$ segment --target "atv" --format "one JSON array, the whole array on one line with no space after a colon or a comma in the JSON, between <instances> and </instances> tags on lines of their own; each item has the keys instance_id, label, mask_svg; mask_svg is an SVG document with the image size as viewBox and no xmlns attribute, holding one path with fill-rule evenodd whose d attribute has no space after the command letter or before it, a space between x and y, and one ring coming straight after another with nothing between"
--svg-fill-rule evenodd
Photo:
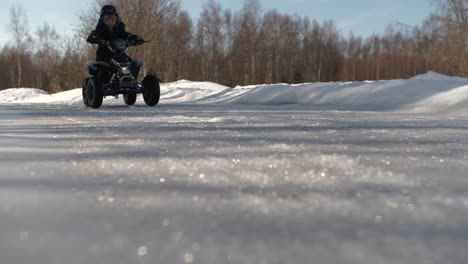
<instances>
[{"instance_id":1,"label":"atv","mask_svg":"<svg viewBox=\"0 0 468 264\"><path fill-rule=\"evenodd\" d=\"M155 106L159 103L160 97L160 80L154 75L146 75L140 85L137 82L137 77L140 69L143 64L143 61L133 61L126 55L126 51L130 44L127 40L122 39L118 39L107 45L114 55L110 62L94 61L87 64L88 71L91 76L83 80L82 89L82 96L84 105L94 108L100 108L104 98L108 96L113 96L117 98L122 95L126 105L135 105L138 94L143 94L144 101L149 106Z\"/></svg>"}]
</instances>

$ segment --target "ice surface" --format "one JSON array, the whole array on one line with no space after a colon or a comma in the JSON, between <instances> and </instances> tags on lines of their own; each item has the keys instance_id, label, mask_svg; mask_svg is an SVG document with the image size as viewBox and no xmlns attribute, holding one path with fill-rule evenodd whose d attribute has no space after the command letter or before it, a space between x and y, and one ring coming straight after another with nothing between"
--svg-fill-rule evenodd
<instances>
[{"instance_id":1,"label":"ice surface","mask_svg":"<svg viewBox=\"0 0 468 264\"><path fill-rule=\"evenodd\" d=\"M215 84L184 81L164 85L162 104L154 108L146 107L140 100L136 106L126 107L121 100L108 98L101 109L95 110L82 106L79 89L50 96L34 90L6 90L0 108L0 263L62 264L231 263L248 264L269 263L372 264L377 263L466 264L468 243L468 119L465 111L467 80L430 74L413 79L371 82L288 85L282 84L229 88ZM359 111L371 109L378 112Z\"/></svg>"}]
</instances>

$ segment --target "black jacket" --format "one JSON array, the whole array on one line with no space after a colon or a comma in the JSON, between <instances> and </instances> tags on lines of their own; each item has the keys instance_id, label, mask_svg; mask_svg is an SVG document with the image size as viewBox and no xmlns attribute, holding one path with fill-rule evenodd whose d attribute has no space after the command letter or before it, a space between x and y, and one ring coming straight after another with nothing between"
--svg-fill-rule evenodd
<instances>
[{"instance_id":1,"label":"black jacket","mask_svg":"<svg viewBox=\"0 0 468 264\"><path fill-rule=\"evenodd\" d=\"M91 32L87 39L87 42L93 44L98 44L97 54L96 57L96 61L110 61L113 55L111 51L106 46L102 44L102 41L107 41L112 42L118 39L127 39L131 34L125 31L125 23L118 21L114 28L110 28L100 19L97 25L95 30Z\"/></svg>"}]
</instances>

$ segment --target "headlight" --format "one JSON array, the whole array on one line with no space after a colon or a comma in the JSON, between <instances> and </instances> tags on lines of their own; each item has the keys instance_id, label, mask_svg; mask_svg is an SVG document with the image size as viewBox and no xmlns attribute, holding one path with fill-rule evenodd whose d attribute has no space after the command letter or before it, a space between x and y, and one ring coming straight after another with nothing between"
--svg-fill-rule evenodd
<instances>
[{"instance_id":1,"label":"headlight","mask_svg":"<svg viewBox=\"0 0 468 264\"><path fill-rule=\"evenodd\" d=\"M122 67L121 70L122 74L130 74L131 73L129 67Z\"/></svg>"}]
</instances>

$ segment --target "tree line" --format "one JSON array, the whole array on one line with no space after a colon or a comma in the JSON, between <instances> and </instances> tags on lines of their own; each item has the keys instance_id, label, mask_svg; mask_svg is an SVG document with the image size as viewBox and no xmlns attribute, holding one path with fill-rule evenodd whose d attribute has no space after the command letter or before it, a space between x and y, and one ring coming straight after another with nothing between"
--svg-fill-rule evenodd
<instances>
[{"instance_id":1,"label":"tree line","mask_svg":"<svg viewBox=\"0 0 468 264\"><path fill-rule=\"evenodd\" d=\"M245 0L242 9L235 11L223 8L216 0L209 0L205 2L198 20L194 21L177 0L114 0L128 31L141 35L150 42L142 46L131 48L128 53L132 58L145 60L144 72L156 73L165 82L186 79L197 81L212 81L230 86L266 83L291 83L372 80L408 78L431 70L450 75L468 76L468 0L439 0L434 7L434 11L420 25L412 26L396 23L388 26L382 34L364 37L353 34L343 35L333 20L321 21L295 15L283 14L277 10L263 10L258 0ZM100 7L109 0L95 0L88 9L81 12L75 36L71 38L62 37L51 25L45 24L31 34L28 27L26 10L19 6L11 7L9 28L13 41L0 49L0 89L11 87L35 87L54 92L80 87L81 81L86 75L85 63L94 58L95 48L84 41L96 24Z\"/></svg>"}]
</instances>

